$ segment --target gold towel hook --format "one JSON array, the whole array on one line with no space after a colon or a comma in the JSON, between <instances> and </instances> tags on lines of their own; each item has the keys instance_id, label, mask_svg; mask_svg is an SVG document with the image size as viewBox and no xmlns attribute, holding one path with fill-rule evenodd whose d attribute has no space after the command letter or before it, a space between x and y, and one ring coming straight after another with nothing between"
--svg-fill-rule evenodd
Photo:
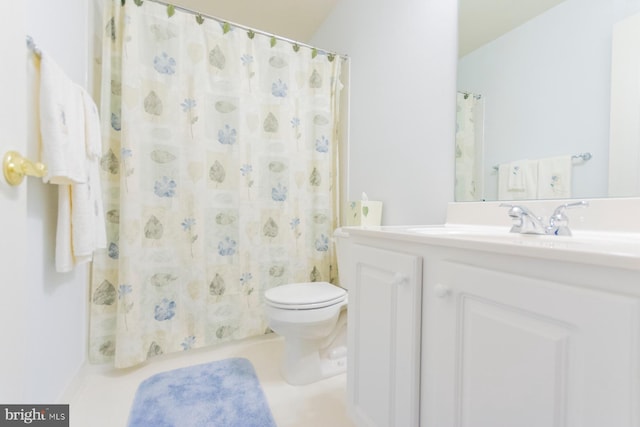
<instances>
[{"instance_id":1,"label":"gold towel hook","mask_svg":"<svg viewBox=\"0 0 640 427\"><path fill-rule=\"evenodd\" d=\"M14 186L18 185L22 182L25 175L37 177L41 178L46 174L47 170L46 166L42 163L38 162L33 162L25 158L16 151L9 151L4 155L3 168L3 172L6 180L10 185Z\"/></svg>"}]
</instances>

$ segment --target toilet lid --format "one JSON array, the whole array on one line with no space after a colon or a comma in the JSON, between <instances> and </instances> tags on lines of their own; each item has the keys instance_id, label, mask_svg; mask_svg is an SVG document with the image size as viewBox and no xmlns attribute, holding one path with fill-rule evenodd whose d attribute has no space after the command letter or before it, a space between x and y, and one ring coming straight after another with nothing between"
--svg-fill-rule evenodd
<instances>
[{"instance_id":1,"label":"toilet lid","mask_svg":"<svg viewBox=\"0 0 640 427\"><path fill-rule=\"evenodd\" d=\"M307 283L297 283L284 285L269 289L265 293L265 299L269 305L279 308L288 309L307 309L327 307L343 301L346 297L346 292L344 289L326 282L311 282Z\"/></svg>"}]
</instances>

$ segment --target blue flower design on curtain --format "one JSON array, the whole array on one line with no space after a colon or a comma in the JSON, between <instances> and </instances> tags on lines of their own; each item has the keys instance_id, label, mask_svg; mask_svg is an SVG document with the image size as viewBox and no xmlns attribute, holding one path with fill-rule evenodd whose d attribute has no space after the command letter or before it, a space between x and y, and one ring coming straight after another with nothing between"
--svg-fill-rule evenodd
<instances>
[{"instance_id":1,"label":"blue flower design on curtain","mask_svg":"<svg viewBox=\"0 0 640 427\"><path fill-rule=\"evenodd\" d=\"M218 245L218 253L222 256L231 256L235 254L237 245L236 241L231 239L230 237L226 236L223 241L220 241Z\"/></svg>"},{"instance_id":2,"label":"blue flower design on curtain","mask_svg":"<svg viewBox=\"0 0 640 427\"><path fill-rule=\"evenodd\" d=\"M218 132L218 140L221 144L226 145L231 145L235 144L236 140L236 136L237 134L236 129L231 128L228 124L225 124L224 129L220 129Z\"/></svg>"},{"instance_id":3,"label":"blue flower design on curtain","mask_svg":"<svg viewBox=\"0 0 640 427\"><path fill-rule=\"evenodd\" d=\"M329 141L324 135L315 141L315 148L317 152L323 153L327 153L329 150Z\"/></svg>"},{"instance_id":4,"label":"blue flower design on curtain","mask_svg":"<svg viewBox=\"0 0 640 427\"><path fill-rule=\"evenodd\" d=\"M175 301L171 301L165 298L159 304L155 306L154 312L154 316L155 320L160 321L164 321L172 319L175 315L176 304Z\"/></svg>"},{"instance_id":5,"label":"blue flower design on curtain","mask_svg":"<svg viewBox=\"0 0 640 427\"><path fill-rule=\"evenodd\" d=\"M111 114L111 125L114 130L119 131L121 130L121 122L120 115L114 112L112 113Z\"/></svg>"},{"instance_id":6,"label":"blue flower design on curtain","mask_svg":"<svg viewBox=\"0 0 640 427\"><path fill-rule=\"evenodd\" d=\"M318 252L324 252L328 251L329 247L329 238L323 234L322 234L319 238L315 240L315 247Z\"/></svg>"},{"instance_id":7,"label":"blue flower design on curtain","mask_svg":"<svg viewBox=\"0 0 640 427\"><path fill-rule=\"evenodd\" d=\"M192 335L185 338L181 345L184 351L189 350L193 348L195 344L196 337Z\"/></svg>"},{"instance_id":8,"label":"blue flower design on curtain","mask_svg":"<svg viewBox=\"0 0 640 427\"><path fill-rule=\"evenodd\" d=\"M171 75L175 73L176 62L174 58L170 57L165 51L159 56L155 56L153 63L154 69L159 73L164 74Z\"/></svg>"},{"instance_id":9,"label":"blue flower design on curtain","mask_svg":"<svg viewBox=\"0 0 640 427\"><path fill-rule=\"evenodd\" d=\"M288 87L286 83L285 83L280 79L278 79L278 81L273 83L272 86L272 95L276 97L281 97L283 98L287 96Z\"/></svg>"},{"instance_id":10,"label":"blue flower design on curtain","mask_svg":"<svg viewBox=\"0 0 640 427\"><path fill-rule=\"evenodd\" d=\"M274 201L282 202L286 200L287 199L287 195L288 189L286 186L282 186L279 182L276 187L272 188L272 196L271 196Z\"/></svg>"},{"instance_id":11,"label":"blue flower design on curtain","mask_svg":"<svg viewBox=\"0 0 640 427\"><path fill-rule=\"evenodd\" d=\"M175 197L175 191L177 186L176 181L164 175L159 181L155 181L154 188L154 192L157 196L162 197Z\"/></svg>"}]
</instances>

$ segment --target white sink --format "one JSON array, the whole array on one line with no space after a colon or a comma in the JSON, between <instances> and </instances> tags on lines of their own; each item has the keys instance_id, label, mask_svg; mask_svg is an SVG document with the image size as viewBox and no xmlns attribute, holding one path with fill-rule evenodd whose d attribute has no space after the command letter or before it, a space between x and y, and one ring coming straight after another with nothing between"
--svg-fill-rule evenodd
<instances>
[{"instance_id":1,"label":"white sink","mask_svg":"<svg viewBox=\"0 0 640 427\"><path fill-rule=\"evenodd\" d=\"M509 228L486 226L469 226L436 225L432 226L409 227L406 231L421 234L435 236L478 236L501 235L509 232Z\"/></svg>"},{"instance_id":2,"label":"white sink","mask_svg":"<svg viewBox=\"0 0 640 427\"><path fill-rule=\"evenodd\" d=\"M593 231L574 231L572 236L538 235L513 233L509 232L510 227L463 225L436 225L432 226L385 226L370 230L356 228L349 231L359 233L379 232L395 235L400 239L415 241L423 241L445 246L453 246L461 248L477 249L508 254L518 254L551 259L612 265L640 270L640 233L624 233Z\"/></svg>"},{"instance_id":3,"label":"white sink","mask_svg":"<svg viewBox=\"0 0 640 427\"><path fill-rule=\"evenodd\" d=\"M607 253L640 257L640 233L621 233L574 231L572 236L561 236L512 233L507 229L500 227L493 227L475 226L471 227L457 226L437 226L435 227L419 227L410 229L407 231L433 236L441 236L450 238L479 241L511 245L520 245L543 248Z\"/></svg>"}]
</instances>

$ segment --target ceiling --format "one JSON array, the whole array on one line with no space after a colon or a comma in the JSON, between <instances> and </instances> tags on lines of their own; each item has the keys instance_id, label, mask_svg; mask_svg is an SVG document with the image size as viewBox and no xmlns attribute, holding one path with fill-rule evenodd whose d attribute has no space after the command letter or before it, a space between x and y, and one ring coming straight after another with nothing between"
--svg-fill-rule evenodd
<instances>
[{"instance_id":1,"label":"ceiling","mask_svg":"<svg viewBox=\"0 0 640 427\"><path fill-rule=\"evenodd\" d=\"M461 30L459 34L459 58L507 32L560 3L565 0L459 0L459 26Z\"/></svg>"},{"instance_id":2,"label":"ceiling","mask_svg":"<svg viewBox=\"0 0 640 427\"><path fill-rule=\"evenodd\" d=\"M339 0L171 0L175 5L237 24L304 43L308 42ZM459 0L459 26L461 30L459 36L459 56L463 56L565 0Z\"/></svg>"}]
</instances>

